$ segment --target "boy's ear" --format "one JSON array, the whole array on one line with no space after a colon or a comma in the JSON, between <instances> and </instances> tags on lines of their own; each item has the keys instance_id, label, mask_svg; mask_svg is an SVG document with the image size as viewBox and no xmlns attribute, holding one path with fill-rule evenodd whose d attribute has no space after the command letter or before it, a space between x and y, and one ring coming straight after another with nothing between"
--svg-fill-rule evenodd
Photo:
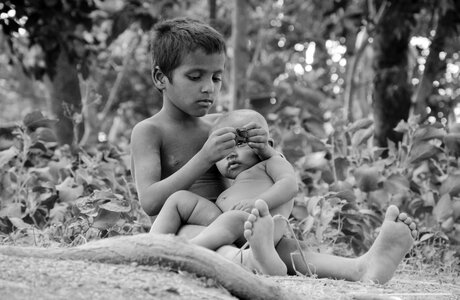
<instances>
[{"instance_id":1,"label":"boy's ear","mask_svg":"<svg viewBox=\"0 0 460 300\"><path fill-rule=\"evenodd\" d=\"M165 86L165 82L166 78L165 74L162 72L158 66L156 66L152 71L152 77L154 84L159 90L163 90Z\"/></svg>"}]
</instances>

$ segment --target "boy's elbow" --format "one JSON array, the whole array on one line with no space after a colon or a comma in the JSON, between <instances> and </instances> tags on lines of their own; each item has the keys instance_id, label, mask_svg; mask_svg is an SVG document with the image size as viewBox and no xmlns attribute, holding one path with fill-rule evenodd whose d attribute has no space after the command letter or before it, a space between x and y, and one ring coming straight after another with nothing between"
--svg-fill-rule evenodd
<instances>
[{"instance_id":1,"label":"boy's elbow","mask_svg":"<svg viewBox=\"0 0 460 300\"><path fill-rule=\"evenodd\" d=\"M157 203L150 198L149 198L142 195L139 195L139 198L141 207L147 215L152 216L154 216L158 214L161 208L161 206L155 204Z\"/></svg>"},{"instance_id":2,"label":"boy's elbow","mask_svg":"<svg viewBox=\"0 0 460 300\"><path fill-rule=\"evenodd\" d=\"M291 178L287 181L288 183L287 190L291 196L291 199L295 197L297 194L299 190L299 186L298 185L297 180L294 176L293 178Z\"/></svg>"}]
</instances>

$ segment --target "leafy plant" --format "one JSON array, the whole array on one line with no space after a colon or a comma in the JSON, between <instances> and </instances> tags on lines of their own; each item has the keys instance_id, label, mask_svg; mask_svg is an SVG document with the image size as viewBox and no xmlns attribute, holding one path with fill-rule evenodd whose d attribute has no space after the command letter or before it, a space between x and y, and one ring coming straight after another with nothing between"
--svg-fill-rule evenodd
<instances>
[{"instance_id":1,"label":"leafy plant","mask_svg":"<svg viewBox=\"0 0 460 300\"><path fill-rule=\"evenodd\" d=\"M323 148L328 151L313 151L297 155L291 150L309 142L305 139L299 138L296 145L290 138L292 132L280 136L281 149L295 166L298 173L301 190L294 207L292 224L300 238L306 240L320 249L328 249L323 246L331 244L346 246L336 248L352 250L356 254L360 254L368 250L376 236L376 231L382 222L385 211L392 203L410 215L416 220L421 235L413 251L426 254L421 256L422 261L431 262L435 257L445 259L460 255L452 248L460 243L460 173L458 169L458 158L452 145L458 142L446 127L436 124L420 124L416 116L406 122L402 120L395 130L405 135L403 141L398 145L392 144L386 149L373 147L373 121L368 119L359 120L351 124L344 124L340 119L332 120L334 131L323 141ZM294 127L274 130L284 132L299 130ZM283 137L289 138L289 143L283 142ZM290 124L302 123L298 120Z\"/></svg>"},{"instance_id":2,"label":"leafy plant","mask_svg":"<svg viewBox=\"0 0 460 300\"><path fill-rule=\"evenodd\" d=\"M31 235L30 229L32 228L41 235L43 244L55 242L66 244L78 244L90 239L121 234L131 234L145 231L150 226L150 220L140 208L128 168L128 155L107 144L100 144L92 154L82 149L73 154L67 146L59 147L52 137L52 132L49 126L55 122L46 118L38 111L26 116L22 124L17 126L15 142L10 148L0 152L1 191L0 214L0 230L5 241L15 242L22 237Z\"/></svg>"}]
</instances>

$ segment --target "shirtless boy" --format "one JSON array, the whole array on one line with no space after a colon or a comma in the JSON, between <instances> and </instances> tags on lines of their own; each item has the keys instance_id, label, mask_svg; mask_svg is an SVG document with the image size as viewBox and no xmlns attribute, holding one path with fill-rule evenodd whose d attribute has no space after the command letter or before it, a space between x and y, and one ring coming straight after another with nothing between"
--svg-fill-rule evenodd
<instances>
[{"instance_id":1,"label":"shirtless boy","mask_svg":"<svg viewBox=\"0 0 460 300\"><path fill-rule=\"evenodd\" d=\"M229 155L216 163L219 172L225 177L233 181L230 187L220 194L215 203L191 192L176 193L169 197L152 225L151 232L163 234L168 233L176 233L181 226L187 224L209 226L190 241L193 243L214 250L234 243L243 236L245 220L251 219L247 224L246 238L249 243L251 254L245 254L244 265L261 273L269 275L287 275L286 267L277 254L274 247L281 237L283 226L282 221L276 223L278 234L274 237L273 224L267 224L256 231L260 224L260 218L268 213L268 208L271 215L280 215L285 218L289 218L293 205L293 197L297 194L298 187L295 173L289 162L280 156L276 155L262 161L247 143L244 131L238 135L239 130L252 121L268 132L268 125L264 117L255 111L246 109L226 113L219 117L213 127L212 131L231 126L237 130L237 138L236 145ZM219 251L230 259L236 258L235 252L228 249ZM257 205L257 209L253 211L257 199L261 199ZM251 211L253 216L248 217ZM214 217L215 221L210 219Z\"/></svg>"},{"instance_id":2,"label":"shirtless boy","mask_svg":"<svg viewBox=\"0 0 460 300\"><path fill-rule=\"evenodd\" d=\"M234 127L224 127L209 133L212 125L217 116L207 114L219 95L225 62L225 42L221 35L209 26L201 22L187 19L173 19L158 24L155 28L155 34L152 44L152 55L153 59L152 74L154 84L163 94L163 108L155 115L139 123L134 127L131 138L132 148L132 168L141 205L148 215L157 215L169 196L181 190L187 190L213 201L225 188L222 178L214 164L229 155L235 146L236 133ZM308 266L304 264L298 255L293 256L296 270L305 274L311 270L320 277L325 277L357 281L362 280L371 280L383 283L389 280L404 256L413 244L413 237L416 233L414 222L404 214L400 214L396 206L392 206L388 209L380 234L369 251L359 258L346 258L309 251L307 243L302 243L303 251L307 259ZM246 126L249 146L254 149L261 158L265 159L277 154L268 144L268 133L253 122ZM276 246L276 251L287 267L290 274L295 274L290 254L297 251L296 243L293 239L282 238ZM179 233L192 238L203 228L187 225ZM261 207L264 217L259 219L267 220L265 210Z\"/></svg>"}]
</instances>

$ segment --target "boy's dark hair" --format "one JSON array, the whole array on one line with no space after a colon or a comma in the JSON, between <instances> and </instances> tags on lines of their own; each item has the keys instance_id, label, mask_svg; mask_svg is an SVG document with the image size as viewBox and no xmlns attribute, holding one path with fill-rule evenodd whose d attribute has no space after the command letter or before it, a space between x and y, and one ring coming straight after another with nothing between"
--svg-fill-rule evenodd
<instances>
[{"instance_id":1,"label":"boy's dark hair","mask_svg":"<svg viewBox=\"0 0 460 300\"><path fill-rule=\"evenodd\" d=\"M180 65L184 56L198 49L203 50L206 54L225 53L226 49L225 41L222 35L209 25L201 21L189 18L175 18L155 24L151 44L152 64L152 68L158 67L162 73L166 75L171 82L172 78L172 71Z\"/></svg>"}]
</instances>

